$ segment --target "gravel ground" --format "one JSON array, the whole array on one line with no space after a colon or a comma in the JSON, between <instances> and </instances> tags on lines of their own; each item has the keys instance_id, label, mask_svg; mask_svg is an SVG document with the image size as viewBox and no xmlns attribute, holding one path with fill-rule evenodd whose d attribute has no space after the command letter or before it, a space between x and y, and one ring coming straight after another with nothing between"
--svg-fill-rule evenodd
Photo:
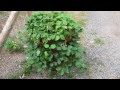
<instances>
[{"instance_id":1,"label":"gravel ground","mask_svg":"<svg viewBox=\"0 0 120 90\"><path fill-rule=\"evenodd\" d=\"M120 12L118 11L89 11L88 14L89 12L88 20L89 20L85 30L86 38L87 38L85 42L85 46L87 50L89 55L88 55L87 59L90 63L90 67L89 74L90 78L95 79L116 79L120 78ZM104 42L104 44L103 45L99 45L93 46L95 43L94 39L96 38L99 38L103 40Z\"/></svg>"},{"instance_id":2,"label":"gravel ground","mask_svg":"<svg viewBox=\"0 0 120 90\"><path fill-rule=\"evenodd\" d=\"M10 54L10 53L3 50L2 51L0 55L0 79L6 79L10 77L8 76L11 76L15 74L20 73L22 69L21 64L21 62L25 60L25 54L23 53L14 53Z\"/></svg>"}]
</instances>

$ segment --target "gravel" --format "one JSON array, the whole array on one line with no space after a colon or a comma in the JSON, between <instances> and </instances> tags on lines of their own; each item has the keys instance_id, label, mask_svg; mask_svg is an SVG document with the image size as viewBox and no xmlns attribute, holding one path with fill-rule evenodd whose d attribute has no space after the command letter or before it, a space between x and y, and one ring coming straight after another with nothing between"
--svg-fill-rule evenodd
<instances>
[{"instance_id":1,"label":"gravel","mask_svg":"<svg viewBox=\"0 0 120 90\"><path fill-rule=\"evenodd\" d=\"M89 74L90 78L95 79L116 79L120 78L120 12L118 11L89 11L88 14L88 22L85 29L85 34L87 39L86 40L84 43L85 43L85 48L86 48L88 52L88 56L86 58L90 63L90 67ZM93 43L95 38L98 38L103 39L105 44L101 45L97 45L93 47ZM97 34L93 34L94 31Z\"/></svg>"},{"instance_id":2,"label":"gravel","mask_svg":"<svg viewBox=\"0 0 120 90\"><path fill-rule=\"evenodd\" d=\"M10 76L15 75L18 73L20 73L23 68L22 69L21 61L22 63L25 59L25 54L23 53L14 53L10 54L10 53L3 50L2 51L0 54L0 79L8 79Z\"/></svg>"}]
</instances>

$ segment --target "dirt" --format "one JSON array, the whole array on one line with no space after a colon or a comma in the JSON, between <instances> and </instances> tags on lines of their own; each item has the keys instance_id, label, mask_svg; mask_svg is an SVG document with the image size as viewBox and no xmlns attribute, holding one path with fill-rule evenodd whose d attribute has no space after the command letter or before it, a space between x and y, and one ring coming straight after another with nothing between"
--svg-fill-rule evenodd
<instances>
[{"instance_id":1,"label":"dirt","mask_svg":"<svg viewBox=\"0 0 120 90\"><path fill-rule=\"evenodd\" d=\"M23 53L12 53L12 54L3 50L2 51L0 55L0 79L6 79L10 76L15 74L19 72L21 72L22 68L21 66L21 62L25 60L25 54Z\"/></svg>"}]
</instances>

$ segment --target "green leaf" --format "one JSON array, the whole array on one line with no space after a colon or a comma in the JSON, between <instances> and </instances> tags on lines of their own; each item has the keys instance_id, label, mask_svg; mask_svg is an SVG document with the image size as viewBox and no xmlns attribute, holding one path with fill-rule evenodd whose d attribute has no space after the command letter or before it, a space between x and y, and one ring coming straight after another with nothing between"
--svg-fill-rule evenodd
<instances>
[{"instance_id":1,"label":"green leaf","mask_svg":"<svg viewBox=\"0 0 120 90\"><path fill-rule=\"evenodd\" d=\"M65 72L69 73L69 71L68 67L65 67L64 70Z\"/></svg>"},{"instance_id":2,"label":"green leaf","mask_svg":"<svg viewBox=\"0 0 120 90\"><path fill-rule=\"evenodd\" d=\"M65 59L63 57L59 59L62 61Z\"/></svg>"},{"instance_id":3,"label":"green leaf","mask_svg":"<svg viewBox=\"0 0 120 90\"><path fill-rule=\"evenodd\" d=\"M57 47L57 50L61 50L61 47Z\"/></svg>"},{"instance_id":4,"label":"green leaf","mask_svg":"<svg viewBox=\"0 0 120 90\"><path fill-rule=\"evenodd\" d=\"M78 63L77 61L75 64L76 67L79 67L80 65L79 61Z\"/></svg>"},{"instance_id":5,"label":"green leaf","mask_svg":"<svg viewBox=\"0 0 120 90\"><path fill-rule=\"evenodd\" d=\"M34 60L27 60L27 63L31 65L32 64L34 63Z\"/></svg>"},{"instance_id":6,"label":"green leaf","mask_svg":"<svg viewBox=\"0 0 120 90\"><path fill-rule=\"evenodd\" d=\"M59 32L62 33L63 31L63 29L60 29Z\"/></svg>"},{"instance_id":7,"label":"green leaf","mask_svg":"<svg viewBox=\"0 0 120 90\"><path fill-rule=\"evenodd\" d=\"M41 73L42 69L43 68L40 68L36 71L39 73Z\"/></svg>"},{"instance_id":8,"label":"green leaf","mask_svg":"<svg viewBox=\"0 0 120 90\"><path fill-rule=\"evenodd\" d=\"M69 56L70 56L70 52L66 52L66 55Z\"/></svg>"},{"instance_id":9,"label":"green leaf","mask_svg":"<svg viewBox=\"0 0 120 90\"><path fill-rule=\"evenodd\" d=\"M66 50L68 49L64 46L62 46L63 51L64 50Z\"/></svg>"},{"instance_id":10,"label":"green leaf","mask_svg":"<svg viewBox=\"0 0 120 90\"><path fill-rule=\"evenodd\" d=\"M72 49L73 48L70 44L68 47L68 49Z\"/></svg>"},{"instance_id":11,"label":"green leaf","mask_svg":"<svg viewBox=\"0 0 120 90\"><path fill-rule=\"evenodd\" d=\"M40 34L38 34L37 37L38 40L40 38Z\"/></svg>"},{"instance_id":12,"label":"green leaf","mask_svg":"<svg viewBox=\"0 0 120 90\"><path fill-rule=\"evenodd\" d=\"M55 43L54 45L53 43L50 47L51 49L55 49L56 47Z\"/></svg>"},{"instance_id":13,"label":"green leaf","mask_svg":"<svg viewBox=\"0 0 120 90\"><path fill-rule=\"evenodd\" d=\"M82 68L80 67L84 68L86 67L86 66L84 62L77 61L79 62L76 62L75 64L77 68Z\"/></svg>"},{"instance_id":14,"label":"green leaf","mask_svg":"<svg viewBox=\"0 0 120 90\"><path fill-rule=\"evenodd\" d=\"M70 61L69 60L69 58L68 57L64 57L64 62Z\"/></svg>"},{"instance_id":15,"label":"green leaf","mask_svg":"<svg viewBox=\"0 0 120 90\"><path fill-rule=\"evenodd\" d=\"M54 65L57 66L57 62L54 62Z\"/></svg>"},{"instance_id":16,"label":"green leaf","mask_svg":"<svg viewBox=\"0 0 120 90\"><path fill-rule=\"evenodd\" d=\"M67 26L61 26L65 29L67 29Z\"/></svg>"},{"instance_id":17,"label":"green leaf","mask_svg":"<svg viewBox=\"0 0 120 90\"><path fill-rule=\"evenodd\" d=\"M63 22L64 25L67 25L67 21L65 19Z\"/></svg>"},{"instance_id":18,"label":"green leaf","mask_svg":"<svg viewBox=\"0 0 120 90\"><path fill-rule=\"evenodd\" d=\"M73 50L78 50L77 47L73 47Z\"/></svg>"},{"instance_id":19,"label":"green leaf","mask_svg":"<svg viewBox=\"0 0 120 90\"><path fill-rule=\"evenodd\" d=\"M50 63L50 66L53 67L53 63Z\"/></svg>"},{"instance_id":20,"label":"green leaf","mask_svg":"<svg viewBox=\"0 0 120 90\"><path fill-rule=\"evenodd\" d=\"M83 68L87 68L88 67L86 63L82 63L82 66Z\"/></svg>"},{"instance_id":21,"label":"green leaf","mask_svg":"<svg viewBox=\"0 0 120 90\"><path fill-rule=\"evenodd\" d=\"M57 25L61 25L61 21L57 21L56 25L57 23Z\"/></svg>"},{"instance_id":22,"label":"green leaf","mask_svg":"<svg viewBox=\"0 0 120 90\"><path fill-rule=\"evenodd\" d=\"M56 39L56 41L60 39L60 36L56 36L55 41Z\"/></svg>"},{"instance_id":23,"label":"green leaf","mask_svg":"<svg viewBox=\"0 0 120 90\"><path fill-rule=\"evenodd\" d=\"M34 37L36 37L36 34L31 35Z\"/></svg>"},{"instance_id":24,"label":"green leaf","mask_svg":"<svg viewBox=\"0 0 120 90\"><path fill-rule=\"evenodd\" d=\"M58 31L57 30L56 35L59 35L63 33L61 32L59 28Z\"/></svg>"},{"instance_id":25,"label":"green leaf","mask_svg":"<svg viewBox=\"0 0 120 90\"><path fill-rule=\"evenodd\" d=\"M49 44L44 44L45 49L46 48L49 48Z\"/></svg>"},{"instance_id":26,"label":"green leaf","mask_svg":"<svg viewBox=\"0 0 120 90\"><path fill-rule=\"evenodd\" d=\"M44 53L46 57L48 56L48 52L46 50Z\"/></svg>"},{"instance_id":27,"label":"green leaf","mask_svg":"<svg viewBox=\"0 0 120 90\"><path fill-rule=\"evenodd\" d=\"M83 55L82 57L81 55L79 58L79 61L83 61L84 59Z\"/></svg>"},{"instance_id":28,"label":"green leaf","mask_svg":"<svg viewBox=\"0 0 120 90\"><path fill-rule=\"evenodd\" d=\"M73 66L71 65L73 64L68 64L69 67Z\"/></svg>"},{"instance_id":29,"label":"green leaf","mask_svg":"<svg viewBox=\"0 0 120 90\"><path fill-rule=\"evenodd\" d=\"M45 58L42 62L42 63L46 64L47 62Z\"/></svg>"},{"instance_id":30,"label":"green leaf","mask_svg":"<svg viewBox=\"0 0 120 90\"><path fill-rule=\"evenodd\" d=\"M58 29L62 26L58 25L57 24L56 29Z\"/></svg>"},{"instance_id":31,"label":"green leaf","mask_svg":"<svg viewBox=\"0 0 120 90\"><path fill-rule=\"evenodd\" d=\"M69 70L67 66L66 68L66 72L69 73Z\"/></svg>"},{"instance_id":32,"label":"green leaf","mask_svg":"<svg viewBox=\"0 0 120 90\"><path fill-rule=\"evenodd\" d=\"M55 35L52 35L51 38L53 41L55 39Z\"/></svg>"},{"instance_id":33,"label":"green leaf","mask_svg":"<svg viewBox=\"0 0 120 90\"><path fill-rule=\"evenodd\" d=\"M46 37L48 37L48 35L49 34L45 33L41 36Z\"/></svg>"},{"instance_id":34,"label":"green leaf","mask_svg":"<svg viewBox=\"0 0 120 90\"><path fill-rule=\"evenodd\" d=\"M62 69L60 74L63 75L64 75L64 69Z\"/></svg>"},{"instance_id":35,"label":"green leaf","mask_svg":"<svg viewBox=\"0 0 120 90\"><path fill-rule=\"evenodd\" d=\"M41 55L40 54L40 50L38 48L37 50L37 56Z\"/></svg>"},{"instance_id":36,"label":"green leaf","mask_svg":"<svg viewBox=\"0 0 120 90\"><path fill-rule=\"evenodd\" d=\"M51 40L51 37L48 37L47 39L48 41Z\"/></svg>"},{"instance_id":37,"label":"green leaf","mask_svg":"<svg viewBox=\"0 0 120 90\"><path fill-rule=\"evenodd\" d=\"M46 68L46 65L43 65L42 68Z\"/></svg>"},{"instance_id":38,"label":"green leaf","mask_svg":"<svg viewBox=\"0 0 120 90\"><path fill-rule=\"evenodd\" d=\"M57 67L56 70L59 71L61 70L61 67Z\"/></svg>"},{"instance_id":39,"label":"green leaf","mask_svg":"<svg viewBox=\"0 0 120 90\"><path fill-rule=\"evenodd\" d=\"M57 64L61 64L61 61L60 60L56 61L59 63Z\"/></svg>"},{"instance_id":40,"label":"green leaf","mask_svg":"<svg viewBox=\"0 0 120 90\"><path fill-rule=\"evenodd\" d=\"M65 36L64 35L60 35L61 40L65 40Z\"/></svg>"},{"instance_id":41,"label":"green leaf","mask_svg":"<svg viewBox=\"0 0 120 90\"><path fill-rule=\"evenodd\" d=\"M53 56L54 55L50 55L48 59L50 62L52 60Z\"/></svg>"},{"instance_id":42,"label":"green leaf","mask_svg":"<svg viewBox=\"0 0 120 90\"><path fill-rule=\"evenodd\" d=\"M80 53L78 51L76 54L76 57L79 57L80 55Z\"/></svg>"}]
</instances>

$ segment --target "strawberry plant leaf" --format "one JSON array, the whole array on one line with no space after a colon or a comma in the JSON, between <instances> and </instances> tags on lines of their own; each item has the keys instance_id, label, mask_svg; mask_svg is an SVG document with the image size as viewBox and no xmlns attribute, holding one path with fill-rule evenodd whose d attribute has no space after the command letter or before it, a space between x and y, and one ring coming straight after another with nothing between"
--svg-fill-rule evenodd
<instances>
[{"instance_id":1,"label":"strawberry plant leaf","mask_svg":"<svg viewBox=\"0 0 120 90\"><path fill-rule=\"evenodd\" d=\"M65 40L65 36L64 35L60 35L61 40Z\"/></svg>"},{"instance_id":2,"label":"strawberry plant leaf","mask_svg":"<svg viewBox=\"0 0 120 90\"><path fill-rule=\"evenodd\" d=\"M54 45L53 43L50 47L51 49L55 49L56 47L55 43Z\"/></svg>"},{"instance_id":3,"label":"strawberry plant leaf","mask_svg":"<svg viewBox=\"0 0 120 90\"><path fill-rule=\"evenodd\" d=\"M49 44L45 44L44 46L45 48L49 48Z\"/></svg>"},{"instance_id":4,"label":"strawberry plant leaf","mask_svg":"<svg viewBox=\"0 0 120 90\"><path fill-rule=\"evenodd\" d=\"M57 42L60 38L60 36L56 36L55 39Z\"/></svg>"},{"instance_id":5,"label":"strawberry plant leaf","mask_svg":"<svg viewBox=\"0 0 120 90\"><path fill-rule=\"evenodd\" d=\"M40 54L40 50L38 48L37 50L37 56L41 55Z\"/></svg>"}]
</instances>

